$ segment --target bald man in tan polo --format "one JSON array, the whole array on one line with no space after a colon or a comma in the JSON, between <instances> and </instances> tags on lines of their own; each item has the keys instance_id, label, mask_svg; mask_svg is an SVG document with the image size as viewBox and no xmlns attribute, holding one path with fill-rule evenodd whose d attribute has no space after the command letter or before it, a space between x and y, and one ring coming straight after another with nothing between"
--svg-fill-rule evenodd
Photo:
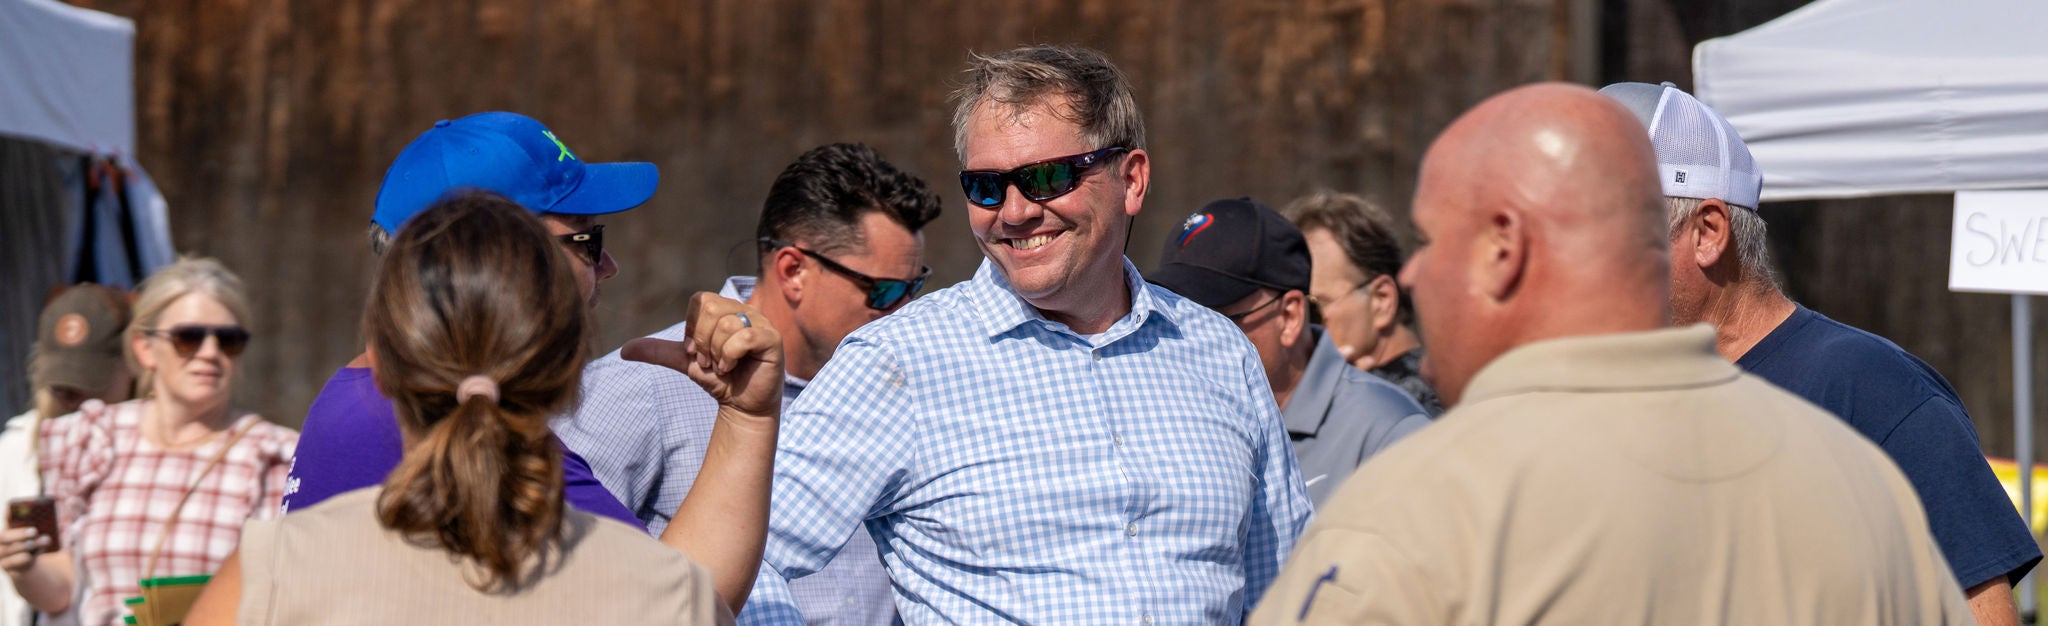
<instances>
[{"instance_id":1,"label":"bald man in tan polo","mask_svg":"<svg viewBox=\"0 0 2048 626\"><path fill-rule=\"evenodd\" d=\"M1251 621L1264 624L1969 624L1971 613L1932 539L1913 489L1880 451L1825 411L1740 371L1717 355L1710 327L1669 328L1667 239L1663 204L1648 135L1629 112L1588 88L1542 83L1495 96L1464 115L1439 137L1423 161L1413 214L1425 242L1399 278L1412 292L1428 352L1424 366L1451 412L1368 462L1322 508Z\"/></svg>"}]
</instances>

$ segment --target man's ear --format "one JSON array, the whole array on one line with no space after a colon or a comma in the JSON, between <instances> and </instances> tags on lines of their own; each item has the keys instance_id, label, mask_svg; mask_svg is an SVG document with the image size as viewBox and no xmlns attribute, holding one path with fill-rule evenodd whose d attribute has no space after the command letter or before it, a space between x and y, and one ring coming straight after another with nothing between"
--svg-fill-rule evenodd
<instances>
[{"instance_id":1,"label":"man's ear","mask_svg":"<svg viewBox=\"0 0 2048 626\"><path fill-rule=\"evenodd\" d=\"M1366 286L1368 310L1371 327L1376 333L1385 333L1397 322L1401 295L1400 290L1393 276L1382 274L1371 279Z\"/></svg>"},{"instance_id":2,"label":"man's ear","mask_svg":"<svg viewBox=\"0 0 2048 626\"><path fill-rule=\"evenodd\" d=\"M1308 337L1308 300L1301 290L1289 290L1280 295L1280 306L1282 310L1281 345L1291 347Z\"/></svg>"},{"instance_id":3,"label":"man's ear","mask_svg":"<svg viewBox=\"0 0 2048 626\"><path fill-rule=\"evenodd\" d=\"M1527 269L1528 245L1527 222L1513 209L1500 209L1491 214L1482 228L1481 240L1475 248L1481 257L1475 267L1479 274L1474 282L1492 301L1503 301L1516 290Z\"/></svg>"},{"instance_id":4,"label":"man's ear","mask_svg":"<svg viewBox=\"0 0 2048 626\"><path fill-rule=\"evenodd\" d=\"M1129 216L1136 216L1143 207L1144 200L1149 188L1149 156L1143 149L1135 149L1126 154L1122 160L1118 173L1125 187L1124 212Z\"/></svg>"},{"instance_id":5,"label":"man's ear","mask_svg":"<svg viewBox=\"0 0 2048 626\"><path fill-rule=\"evenodd\" d=\"M801 301L803 296L805 273L803 254L794 248L785 246L774 250L764 265L766 274L772 275L783 299L793 305Z\"/></svg>"},{"instance_id":6,"label":"man's ear","mask_svg":"<svg viewBox=\"0 0 2048 626\"><path fill-rule=\"evenodd\" d=\"M1731 208L1721 199L1708 199L1701 202L1691 219L1681 227L1696 236L1697 243L1693 248L1692 262L1702 269L1711 268L1721 263L1731 248L1732 236Z\"/></svg>"}]
</instances>

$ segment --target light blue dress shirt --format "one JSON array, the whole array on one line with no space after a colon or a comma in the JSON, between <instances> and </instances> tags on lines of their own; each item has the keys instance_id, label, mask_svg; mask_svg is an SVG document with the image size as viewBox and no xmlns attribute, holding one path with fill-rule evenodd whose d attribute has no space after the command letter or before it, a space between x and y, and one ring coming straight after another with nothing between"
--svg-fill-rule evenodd
<instances>
[{"instance_id":1,"label":"light blue dress shirt","mask_svg":"<svg viewBox=\"0 0 2048 626\"><path fill-rule=\"evenodd\" d=\"M972 280L922 298L850 335L782 420L765 564L745 612L756 623L802 623L789 601L786 581L821 569L862 524L873 535L896 588L898 613L906 623L1042 623L1211 624L1239 622L1270 583L1312 510L1258 356L1240 331L1223 316L1145 282L1126 260L1123 273L1132 293L1131 311L1105 332L1088 339L1044 317L1013 292L1002 275L985 261Z\"/></svg>"},{"instance_id":2,"label":"light blue dress shirt","mask_svg":"<svg viewBox=\"0 0 2048 626\"><path fill-rule=\"evenodd\" d=\"M625 361L617 350L595 361L585 372L582 403L572 418L554 423L557 434L585 455L599 479L658 536L691 487L703 462L718 403L685 375L661 366ZM871 539L864 533L850 533L846 548L817 575L791 585L794 603L809 624L819 626L884 626L894 622L893 592ZM736 300L747 300L756 285L755 277L729 277L719 295ZM806 381L786 374L783 398L786 407L805 389ZM684 322L649 336L680 342L687 336ZM745 611L739 621L742 626L760 623Z\"/></svg>"}]
</instances>

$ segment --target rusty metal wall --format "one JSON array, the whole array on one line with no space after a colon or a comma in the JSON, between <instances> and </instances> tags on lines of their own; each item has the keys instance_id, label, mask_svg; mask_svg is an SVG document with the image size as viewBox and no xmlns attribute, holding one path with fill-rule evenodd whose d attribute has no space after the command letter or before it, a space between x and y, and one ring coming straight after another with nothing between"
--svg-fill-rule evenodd
<instances>
[{"instance_id":1,"label":"rusty metal wall","mask_svg":"<svg viewBox=\"0 0 2048 626\"><path fill-rule=\"evenodd\" d=\"M833 141L863 141L939 188L949 204L928 235L937 286L966 278L980 257L966 236L945 98L970 50L998 50L1027 42L1072 42L1107 50L1137 83L1154 153L1155 188L1131 245L1133 257L1148 265L1167 229L1206 200L1246 194L1278 203L1319 186L1362 191L1395 207L1405 206L1417 158L1432 135L1464 108L1502 87L1571 75L1570 0L1035 1L1031 2L524 0L130 0L78 3L136 18L141 154L172 204L175 244L184 251L217 256L243 274L254 291L256 341L246 355L240 400L274 420L294 425L326 377L359 350L357 322L370 260L360 238L383 169L405 143L436 120L488 109L518 110L547 122L587 160L652 160L663 172L662 188L646 207L609 219L608 242L625 271L606 287L600 311L605 349L676 321L689 291L715 288L728 272L752 270L730 251L747 237L773 174L806 148Z\"/></svg>"},{"instance_id":2,"label":"rusty metal wall","mask_svg":"<svg viewBox=\"0 0 2048 626\"><path fill-rule=\"evenodd\" d=\"M1132 257L1147 266L1171 225L1206 200L1243 194L1278 203L1317 187L1359 191L1405 214L1416 164L1429 139L1465 107L1508 86L1543 79L1689 81L1691 44L1762 23L1802 3L1798 0L1703 3L1672 0L1069 0L922 2L875 0L320 0L85 0L78 3L138 19L137 73L142 155L172 203L175 241L181 250L217 256L243 273L255 292L257 341L247 355L242 401L275 420L294 425L327 375L359 350L356 325L370 260L360 238L382 170L403 145L435 120L493 108L520 111L545 121L586 159L655 161L664 173L661 189L647 206L609 220L608 239L625 272L609 284L600 310L605 348L674 322L686 295L751 267L735 247L748 238L767 184L786 162L810 146L836 141L864 141L937 186L949 204L928 235L937 286L968 277L979 256L967 239L944 98L969 52L1037 42L1075 42L1108 51L1137 82L1155 157L1154 191L1131 245ZM1892 338L1951 377L1994 455L2011 450L2008 315L2003 298L1945 291L1946 196L1772 205L1765 209L1793 296L1826 314Z\"/></svg>"}]
</instances>

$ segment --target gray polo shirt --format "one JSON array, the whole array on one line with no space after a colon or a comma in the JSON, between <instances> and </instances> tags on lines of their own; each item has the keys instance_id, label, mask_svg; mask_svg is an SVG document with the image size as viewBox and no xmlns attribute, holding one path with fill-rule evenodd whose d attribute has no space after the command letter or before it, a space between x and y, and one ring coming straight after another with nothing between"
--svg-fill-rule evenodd
<instances>
[{"instance_id":1,"label":"gray polo shirt","mask_svg":"<svg viewBox=\"0 0 2048 626\"><path fill-rule=\"evenodd\" d=\"M1319 324L1310 326L1311 339L1316 345L1305 371L1282 412L1310 498L1319 505L1360 464L1387 445L1431 423L1425 411L1403 389L1348 364Z\"/></svg>"}]
</instances>

